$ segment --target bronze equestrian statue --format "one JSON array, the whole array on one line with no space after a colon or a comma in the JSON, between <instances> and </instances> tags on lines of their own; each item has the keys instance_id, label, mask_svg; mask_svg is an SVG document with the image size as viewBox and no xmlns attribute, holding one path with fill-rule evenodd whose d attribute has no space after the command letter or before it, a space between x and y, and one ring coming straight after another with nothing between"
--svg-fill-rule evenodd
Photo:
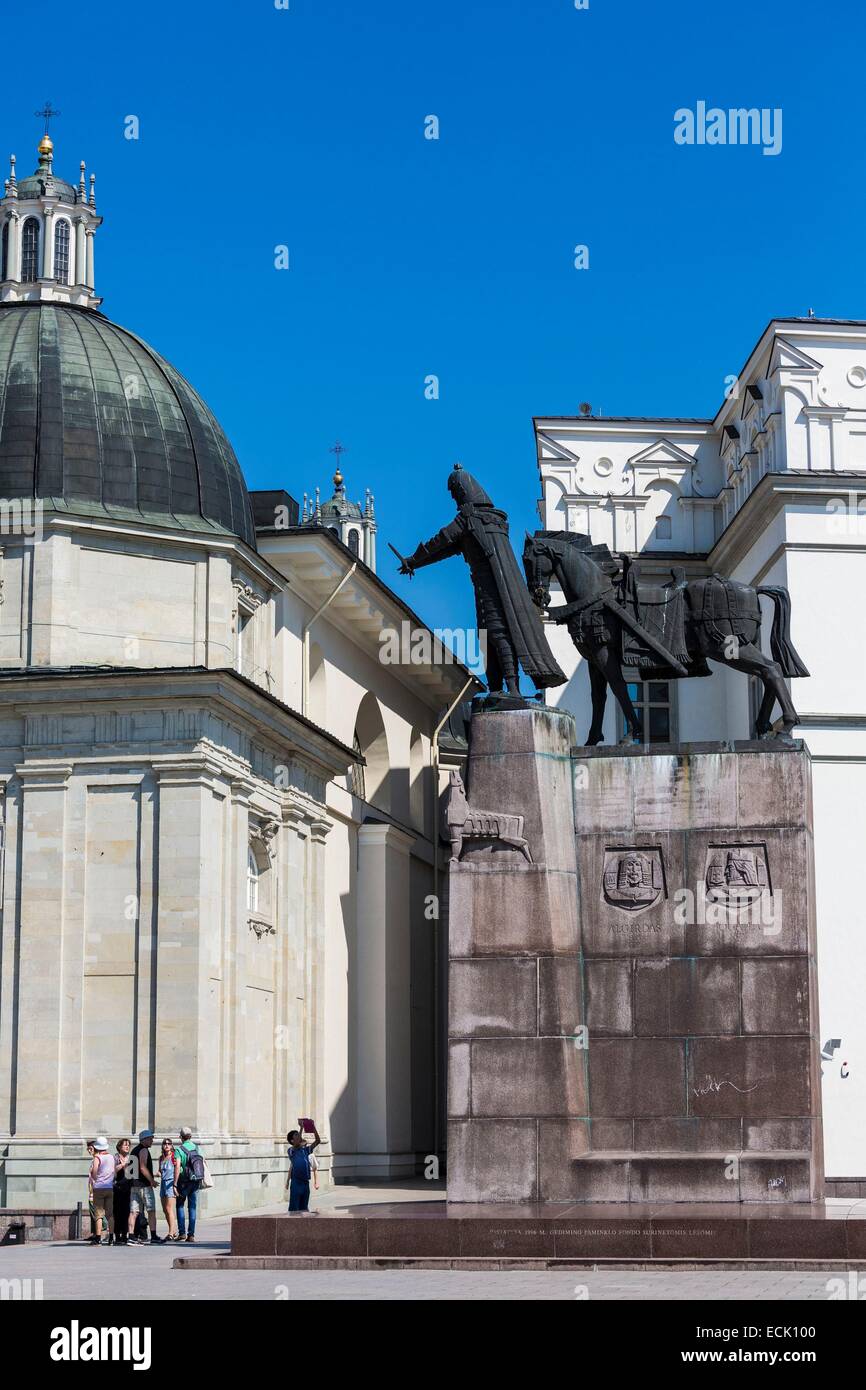
<instances>
[{"instance_id":1,"label":"bronze equestrian statue","mask_svg":"<svg viewBox=\"0 0 866 1390\"><path fill-rule=\"evenodd\" d=\"M628 693L623 667L636 668L641 679L675 679L710 675L707 658L761 679L764 691L754 733L761 739L771 735L771 713L777 699L781 709L780 741L791 742L791 731L799 721L784 678L809 676L790 639L790 596L783 586L751 587L716 574L687 582L683 570L673 570L670 585L641 582L637 565L624 556L619 564L604 544L593 544L588 534L542 530L526 538L523 560L527 584L535 603L557 623L565 623L579 653L588 662L592 701L592 721L586 745L600 744L608 685L612 689L624 715L627 731L623 743L641 739L640 724ZM774 603L770 658L760 649L761 594ZM549 609L551 581L558 582L567 603Z\"/></svg>"},{"instance_id":2,"label":"bronze equestrian statue","mask_svg":"<svg viewBox=\"0 0 866 1390\"><path fill-rule=\"evenodd\" d=\"M520 703L519 668L532 680L538 690L565 683L566 678L551 653L539 614L525 585L509 540L507 513L496 508L487 493L472 476L457 463L446 483L457 506L457 517L405 558L395 551L401 561L400 573L411 576L419 568L459 554L468 562L475 593L477 626L485 655L487 681L490 692L499 693L505 685L508 695Z\"/></svg>"}]
</instances>

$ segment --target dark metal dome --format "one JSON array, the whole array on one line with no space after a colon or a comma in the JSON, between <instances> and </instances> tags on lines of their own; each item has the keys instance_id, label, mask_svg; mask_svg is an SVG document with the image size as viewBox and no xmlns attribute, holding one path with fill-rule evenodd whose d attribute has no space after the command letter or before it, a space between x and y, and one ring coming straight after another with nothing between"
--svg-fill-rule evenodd
<instances>
[{"instance_id":1,"label":"dark metal dome","mask_svg":"<svg viewBox=\"0 0 866 1390\"><path fill-rule=\"evenodd\" d=\"M249 495L235 453L211 411L181 375L143 341L94 310L53 303L0 304L0 498L38 497L59 509L80 514L142 520L191 530L230 533L255 548L255 532Z\"/></svg>"}]
</instances>

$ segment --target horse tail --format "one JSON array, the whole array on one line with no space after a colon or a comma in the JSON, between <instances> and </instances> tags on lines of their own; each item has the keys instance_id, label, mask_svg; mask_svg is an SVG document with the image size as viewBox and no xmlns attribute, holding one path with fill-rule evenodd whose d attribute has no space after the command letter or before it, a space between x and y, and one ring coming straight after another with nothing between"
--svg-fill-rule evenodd
<instances>
[{"instance_id":1,"label":"horse tail","mask_svg":"<svg viewBox=\"0 0 866 1390\"><path fill-rule=\"evenodd\" d=\"M810 674L790 640L790 625L791 603L788 588L781 586L763 586L757 588L756 592L772 599L774 606L774 613L770 639L771 652L774 660L778 663L785 677L806 677Z\"/></svg>"}]
</instances>

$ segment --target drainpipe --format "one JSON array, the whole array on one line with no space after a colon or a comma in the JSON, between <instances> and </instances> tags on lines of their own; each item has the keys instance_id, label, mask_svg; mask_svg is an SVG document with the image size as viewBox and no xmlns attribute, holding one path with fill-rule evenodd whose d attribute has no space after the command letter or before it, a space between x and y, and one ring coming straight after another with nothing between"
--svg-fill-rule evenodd
<instances>
[{"instance_id":1,"label":"drainpipe","mask_svg":"<svg viewBox=\"0 0 866 1390\"><path fill-rule=\"evenodd\" d=\"M431 741L430 759L432 772L433 831L433 882L437 903L437 929L434 934L433 1004L434 1028L434 1152L438 1157L441 1145L440 1120L440 1080L441 1070L440 1047L440 936L441 928L439 866L439 738L442 729L476 678L471 676L435 728Z\"/></svg>"},{"instance_id":2,"label":"drainpipe","mask_svg":"<svg viewBox=\"0 0 866 1390\"><path fill-rule=\"evenodd\" d=\"M341 579L331 594L314 613L302 630L302 676L301 713L307 717L309 698L309 634L311 629L323 612L327 609L356 570L358 561L355 561Z\"/></svg>"}]
</instances>

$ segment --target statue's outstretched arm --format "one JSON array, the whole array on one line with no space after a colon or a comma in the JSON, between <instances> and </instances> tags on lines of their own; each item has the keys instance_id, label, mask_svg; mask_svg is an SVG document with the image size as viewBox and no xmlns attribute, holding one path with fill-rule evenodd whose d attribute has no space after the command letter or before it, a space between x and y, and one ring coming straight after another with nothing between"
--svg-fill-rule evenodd
<instances>
[{"instance_id":1,"label":"statue's outstretched arm","mask_svg":"<svg viewBox=\"0 0 866 1390\"><path fill-rule=\"evenodd\" d=\"M465 531L456 519L444 527L427 541L420 544L412 555L406 558L405 563L410 574L414 570L461 553Z\"/></svg>"}]
</instances>

